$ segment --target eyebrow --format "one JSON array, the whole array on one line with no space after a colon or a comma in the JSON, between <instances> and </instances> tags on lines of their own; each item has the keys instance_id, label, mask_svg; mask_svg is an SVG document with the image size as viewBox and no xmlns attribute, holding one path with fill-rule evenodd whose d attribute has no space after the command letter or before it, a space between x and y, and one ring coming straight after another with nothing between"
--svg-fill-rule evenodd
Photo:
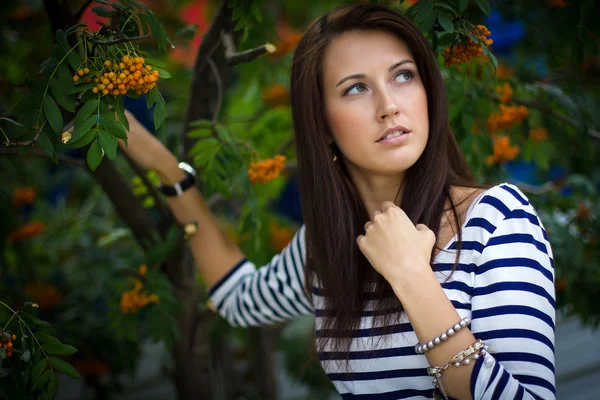
<instances>
[{"instance_id":1,"label":"eyebrow","mask_svg":"<svg viewBox=\"0 0 600 400\"><path fill-rule=\"evenodd\" d=\"M355 79L362 79L366 78L366 74L354 74L345 77L338 82L336 86L337 87L341 85L343 83L348 80ZM392 72L394 70L398 67L406 63L413 63L414 65L414 61L406 59L396 63L389 67L388 72Z\"/></svg>"}]
</instances>

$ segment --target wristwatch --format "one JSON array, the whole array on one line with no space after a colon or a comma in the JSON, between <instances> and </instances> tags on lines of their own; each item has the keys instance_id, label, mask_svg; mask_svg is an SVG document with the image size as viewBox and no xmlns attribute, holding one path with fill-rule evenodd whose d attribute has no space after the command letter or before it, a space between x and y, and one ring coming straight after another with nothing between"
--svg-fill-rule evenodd
<instances>
[{"instance_id":1,"label":"wristwatch","mask_svg":"<svg viewBox=\"0 0 600 400\"><path fill-rule=\"evenodd\" d=\"M196 172L194 168L185 162L179 162L178 167L186 173L186 177L179 182L172 185L159 184L159 189L167 196L180 196L189 188L195 185L195 180Z\"/></svg>"}]
</instances>

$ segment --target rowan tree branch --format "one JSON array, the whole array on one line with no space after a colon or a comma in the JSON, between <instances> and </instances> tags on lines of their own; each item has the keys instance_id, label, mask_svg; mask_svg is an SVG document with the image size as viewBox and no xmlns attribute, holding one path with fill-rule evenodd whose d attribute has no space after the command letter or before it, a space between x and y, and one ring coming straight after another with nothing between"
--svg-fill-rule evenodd
<instances>
[{"instance_id":1,"label":"rowan tree branch","mask_svg":"<svg viewBox=\"0 0 600 400\"><path fill-rule=\"evenodd\" d=\"M539 110L567 124L577 128L581 127L581 123L574 119L562 114L555 111L550 107L536 101L527 99L512 98L511 101L516 104L522 105ZM595 138L600 139L600 132L592 128L588 128L587 133Z\"/></svg>"},{"instance_id":2,"label":"rowan tree branch","mask_svg":"<svg viewBox=\"0 0 600 400\"><path fill-rule=\"evenodd\" d=\"M265 45L239 53L236 51L232 35L233 34L222 31L221 34L221 38L225 51L225 57L231 66L251 61L258 57L268 53L273 53L277 50L273 44L267 43Z\"/></svg>"},{"instance_id":3,"label":"rowan tree branch","mask_svg":"<svg viewBox=\"0 0 600 400\"><path fill-rule=\"evenodd\" d=\"M147 39L151 37L149 34L147 35L140 36L134 37L125 37L117 39L112 40L98 41L100 40L94 41L90 41L90 43L97 45L112 45L126 42L130 42L134 41Z\"/></svg>"},{"instance_id":4,"label":"rowan tree branch","mask_svg":"<svg viewBox=\"0 0 600 400\"><path fill-rule=\"evenodd\" d=\"M47 119L42 125L36 134L33 139L26 141L6 142L2 142L3 147L30 147L36 144L47 122Z\"/></svg>"},{"instance_id":5,"label":"rowan tree branch","mask_svg":"<svg viewBox=\"0 0 600 400\"><path fill-rule=\"evenodd\" d=\"M207 61L210 66L216 81L217 89L217 101L213 115L212 120L213 127L217 122L220 112L222 104L223 94L223 87L222 80L219 73L218 69L214 61L209 57Z\"/></svg>"}]
</instances>

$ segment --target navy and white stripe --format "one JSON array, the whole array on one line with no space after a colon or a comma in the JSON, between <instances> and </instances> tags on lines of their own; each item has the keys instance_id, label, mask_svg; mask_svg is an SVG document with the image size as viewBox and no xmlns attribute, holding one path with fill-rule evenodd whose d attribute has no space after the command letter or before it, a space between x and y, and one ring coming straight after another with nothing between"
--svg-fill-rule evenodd
<instances>
[{"instance_id":1,"label":"navy and white stripe","mask_svg":"<svg viewBox=\"0 0 600 400\"><path fill-rule=\"evenodd\" d=\"M487 190L472 203L462 228L463 244L458 268L448 280L448 274L455 260L456 244L454 238L434 260L435 275L460 316L472 318L471 330L474 336L483 340L497 351L494 363L487 367L481 358L477 361L471 377L471 392L474 399L555 399L554 339L555 329L555 306L554 273L552 253L545 230L535 210L526 197L517 187L504 183ZM414 353L414 345L418 340L405 314L393 326L383 327L374 323L372 303L368 302L361 319L360 325L352 334L350 361L347 368L343 355L326 346L319 356L323 367L343 399L432 399L432 381L425 371L428 365L425 355ZM246 326L281 322L298 315L315 314L317 338L329 337L331 333L320 328L326 314L322 290L313 287L313 305L304 292L305 228L301 227L289 245L267 265L258 269L246 259L237 265L210 290L211 299L220 313L233 325Z\"/></svg>"}]
</instances>

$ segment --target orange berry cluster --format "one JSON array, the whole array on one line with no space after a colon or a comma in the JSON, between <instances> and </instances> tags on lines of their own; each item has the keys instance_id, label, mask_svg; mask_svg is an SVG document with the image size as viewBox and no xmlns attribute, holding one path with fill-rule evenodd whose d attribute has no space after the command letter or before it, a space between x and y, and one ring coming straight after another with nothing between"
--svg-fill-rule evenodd
<instances>
[{"instance_id":1,"label":"orange berry cluster","mask_svg":"<svg viewBox=\"0 0 600 400\"><path fill-rule=\"evenodd\" d=\"M524 106L509 106L504 104L500 104L500 112L492 114L488 118L488 132L493 133L506 129L519 123L526 119L529 115L529 109Z\"/></svg>"},{"instance_id":2,"label":"orange berry cluster","mask_svg":"<svg viewBox=\"0 0 600 400\"><path fill-rule=\"evenodd\" d=\"M458 64L468 61L471 57L479 56L483 54L482 44L476 43L470 38L466 38L466 41L445 49L442 53L444 60L444 65L447 66ZM486 46L490 46L494 41L486 37L492 34L484 25L477 25L472 32L472 34L480 38Z\"/></svg>"},{"instance_id":3,"label":"orange berry cluster","mask_svg":"<svg viewBox=\"0 0 600 400\"><path fill-rule=\"evenodd\" d=\"M267 183L277 178L283 169L286 158L284 155L275 155L274 158L251 163L248 172L249 179L252 184L261 183Z\"/></svg>"},{"instance_id":4,"label":"orange berry cluster","mask_svg":"<svg viewBox=\"0 0 600 400\"><path fill-rule=\"evenodd\" d=\"M93 78L87 77L85 82L96 82L97 86L91 89L94 94L100 93L104 95L124 95L133 90L138 95L147 93L155 87L160 74L159 71L153 70L152 66L145 64L145 59L142 57L137 57L123 56L121 61L117 63L110 60L105 60L103 66L103 70L95 74ZM75 82L91 73L88 68L78 70L76 75L73 76L73 81Z\"/></svg>"},{"instance_id":5,"label":"orange berry cluster","mask_svg":"<svg viewBox=\"0 0 600 400\"><path fill-rule=\"evenodd\" d=\"M514 145L510 146L510 137L503 135L494 138L493 151L494 151L493 155L489 156L487 160L488 165L492 165L497 163L510 161L516 158L520 152L519 146Z\"/></svg>"},{"instance_id":6,"label":"orange berry cluster","mask_svg":"<svg viewBox=\"0 0 600 400\"><path fill-rule=\"evenodd\" d=\"M288 89L284 85L280 84L275 84L263 90L262 95L263 100L269 107L284 106L289 104L290 99Z\"/></svg>"},{"instance_id":7,"label":"orange berry cluster","mask_svg":"<svg viewBox=\"0 0 600 400\"><path fill-rule=\"evenodd\" d=\"M550 8L564 8L572 5L573 4L564 0L548 0L547 5Z\"/></svg>"},{"instance_id":8,"label":"orange berry cluster","mask_svg":"<svg viewBox=\"0 0 600 400\"><path fill-rule=\"evenodd\" d=\"M26 224L18 228L9 234L8 241L11 243L30 238L34 237L38 235L44 231L46 226L43 222L35 221Z\"/></svg>"},{"instance_id":9,"label":"orange berry cluster","mask_svg":"<svg viewBox=\"0 0 600 400\"><path fill-rule=\"evenodd\" d=\"M589 220L590 218L591 212L590 208L585 202L581 201L578 205L577 211L575 216L578 218L585 220Z\"/></svg>"},{"instance_id":10,"label":"orange berry cluster","mask_svg":"<svg viewBox=\"0 0 600 400\"><path fill-rule=\"evenodd\" d=\"M500 102L504 103L508 103L512 99L513 91L513 90L511 86L508 82L506 82L502 85L498 85L496 88L496 92L498 93Z\"/></svg>"},{"instance_id":11,"label":"orange berry cluster","mask_svg":"<svg viewBox=\"0 0 600 400\"><path fill-rule=\"evenodd\" d=\"M12 203L13 207L17 208L26 205L32 204L35 200L37 192L33 187L20 187L15 189L13 196Z\"/></svg>"},{"instance_id":12,"label":"orange berry cluster","mask_svg":"<svg viewBox=\"0 0 600 400\"><path fill-rule=\"evenodd\" d=\"M50 283L42 282L30 282L25 285L24 290L27 297L38 304L41 309L50 309L62 303L62 294L58 288Z\"/></svg>"},{"instance_id":13,"label":"orange berry cluster","mask_svg":"<svg viewBox=\"0 0 600 400\"><path fill-rule=\"evenodd\" d=\"M147 294L142 292L143 284L139 279L135 279L134 289L130 291L124 291L121 298L120 305L121 312L124 314L135 313L140 309L151 303L158 303L160 298L155 294Z\"/></svg>"},{"instance_id":14,"label":"orange berry cluster","mask_svg":"<svg viewBox=\"0 0 600 400\"><path fill-rule=\"evenodd\" d=\"M293 239L294 233L292 230L280 226L273 222L270 224L271 242L271 246L274 250L278 251L282 251L291 241Z\"/></svg>"},{"instance_id":15,"label":"orange berry cluster","mask_svg":"<svg viewBox=\"0 0 600 400\"><path fill-rule=\"evenodd\" d=\"M537 142L541 142L546 140L549 136L549 131L545 128L538 128L536 129L532 129L529 131L529 135L532 140Z\"/></svg>"},{"instance_id":16,"label":"orange berry cluster","mask_svg":"<svg viewBox=\"0 0 600 400\"><path fill-rule=\"evenodd\" d=\"M6 353L6 358L11 358L13 354L13 343L11 343L17 339L17 338L15 334L10 335L6 332L2 332L1 334L0 332L0 348L4 348ZM9 338L3 341L2 342L3 337L7 337Z\"/></svg>"}]
</instances>

